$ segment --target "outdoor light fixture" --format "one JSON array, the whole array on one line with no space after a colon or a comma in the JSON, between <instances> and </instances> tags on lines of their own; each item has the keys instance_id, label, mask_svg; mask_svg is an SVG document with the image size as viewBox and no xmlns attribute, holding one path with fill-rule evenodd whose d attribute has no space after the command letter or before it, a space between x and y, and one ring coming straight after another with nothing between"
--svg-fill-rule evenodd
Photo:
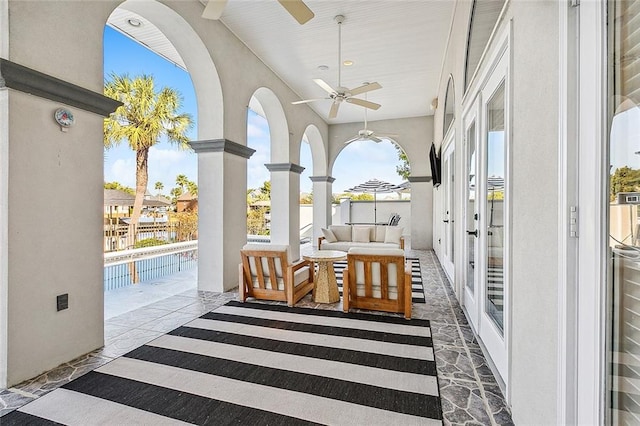
<instances>
[{"instance_id":1,"label":"outdoor light fixture","mask_svg":"<svg viewBox=\"0 0 640 426\"><path fill-rule=\"evenodd\" d=\"M319 67L318 65L318 70L323 71L327 71L329 68L329 66L325 65L320 65Z\"/></svg>"},{"instance_id":2,"label":"outdoor light fixture","mask_svg":"<svg viewBox=\"0 0 640 426\"><path fill-rule=\"evenodd\" d=\"M355 63L353 61L349 60L345 60L343 63L344 66L351 66Z\"/></svg>"}]
</instances>

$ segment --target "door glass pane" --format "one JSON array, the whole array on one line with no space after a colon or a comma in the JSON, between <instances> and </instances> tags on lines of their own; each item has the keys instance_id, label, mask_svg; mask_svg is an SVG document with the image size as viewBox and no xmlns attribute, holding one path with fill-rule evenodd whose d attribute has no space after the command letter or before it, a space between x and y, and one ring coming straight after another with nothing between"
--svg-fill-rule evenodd
<instances>
[{"instance_id":1,"label":"door glass pane","mask_svg":"<svg viewBox=\"0 0 640 426\"><path fill-rule=\"evenodd\" d=\"M609 167L609 189L608 206L609 259L608 288L611 302L608 321L608 336L611 347L608 353L608 369L607 380L608 390L607 419L610 424L640 424L640 225L638 209L640 202L640 107L640 19L640 1L610 1L609 6L609 33L612 56L610 87L612 91L610 98Z\"/></svg>"},{"instance_id":2,"label":"door glass pane","mask_svg":"<svg viewBox=\"0 0 640 426\"><path fill-rule=\"evenodd\" d=\"M504 318L503 309L504 294L503 263L504 233L505 174L505 95L504 81L494 93L487 104L486 112L487 122L487 151L486 212L487 234L486 293L486 301L485 308L487 313L493 320L502 332Z\"/></svg>"},{"instance_id":3,"label":"door glass pane","mask_svg":"<svg viewBox=\"0 0 640 426\"><path fill-rule=\"evenodd\" d=\"M474 121L467 131L467 162L466 166L467 174L467 188L466 225L466 229L472 232L477 229L475 213L476 167L476 127ZM475 244L476 236L467 234L467 259L466 286L473 295L475 288L474 276L475 264Z\"/></svg>"},{"instance_id":4,"label":"door glass pane","mask_svg":"<svg viewBox=\"0 0 640 426\"><path fill-rule=\"evenodd\" d=\"M450 151L445 153L444 164L445 187L443 196L444 196L445 209L444 220L445 243L446 257L449 262L453 262L454 256L454 221L455 217L454 208L454 171L455 167L454 152Z\"/></svg>"}]
</instances>

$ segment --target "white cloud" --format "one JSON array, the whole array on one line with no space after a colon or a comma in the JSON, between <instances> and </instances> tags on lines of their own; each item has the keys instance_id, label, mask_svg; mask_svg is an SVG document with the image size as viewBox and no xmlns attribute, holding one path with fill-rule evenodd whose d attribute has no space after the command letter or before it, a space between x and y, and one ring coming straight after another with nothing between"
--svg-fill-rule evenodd
<instances>
[{"instance_id":1,"label":"white cloud","mask_svg":"<svg viewBox=\"0 0 640 426\"><path fill-rule=\"evenodd\" d=\"M121 158L114 161L109 169L105 171L105 182L118 182L123 185L135 188L135 173L136 167L134 158Z\"/></svg>"},{"instance_id":2,"label":"white cloud","mask_svg":"<svg viewBox=\"0 0 640 426\"><path fill-rule=\"evenodd\" d=\"M258 125L250 122L247 127L247 138L269 138L269 134L267 129L262 128Z\"/></svg>"},{"instance_id":3,"label":"white cloud","mask_svg":"<svg viewBox=\"0 0 640 426\"><path fill-rule=\"evenodd\" d=\"M155 146L150 148L149 153L149 162L153 162L158 166L171 164L177 162L182 161L191 153L185 150L171 149L164 149L158 148Z\"/></svg>"}]
</instances>

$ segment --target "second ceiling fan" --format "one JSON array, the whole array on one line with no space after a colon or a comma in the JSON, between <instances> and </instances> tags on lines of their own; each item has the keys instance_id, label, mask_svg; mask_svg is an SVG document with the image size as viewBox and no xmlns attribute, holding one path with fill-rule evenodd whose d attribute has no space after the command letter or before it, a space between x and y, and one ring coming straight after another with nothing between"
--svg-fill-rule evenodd
<instances>
[{"instance_id":1,"label":"second ceiling fan","mask_svg":"<svg viewBox=\"0 0 640 426\"><path fill-rule=\"evenodd\" d=\"M372 141L378 143L382 142L385 139L394 139L400 136L399 135L390 133L379 133L368 129L367 112L364 108L364 129L359 130L357 135L351 138L344 143L346 145L356 141ZM365 86L369 83L364 83ZM365 95L365 101L366 99L366 93Z\"/></svg>"},{"instance_id":2,"label":"second ceiling fan","mask_svg":"<svg viewBox=\"0 0 640 426\"><path fill-rule=\"evenodd\" d=\"M292 102L292 104L301 104L308 103L320 100L331 99L333 101L328 118L331 119L336 118L340 104L344 102L355 104L366 108L375 110L379 109L381 105L376 103L353 97L355 96L375 90L379 89L383 86L376 82L370 83L351 89L346 88L341 86L341 67L342 63L341 54L341 26L345 19L343 15L338 15L334 18L338 25L338 87L333 88L323 80L318 78L312 80L328 93L328 97L324 98L310 99Z\"/></svg>"}]
</instances>

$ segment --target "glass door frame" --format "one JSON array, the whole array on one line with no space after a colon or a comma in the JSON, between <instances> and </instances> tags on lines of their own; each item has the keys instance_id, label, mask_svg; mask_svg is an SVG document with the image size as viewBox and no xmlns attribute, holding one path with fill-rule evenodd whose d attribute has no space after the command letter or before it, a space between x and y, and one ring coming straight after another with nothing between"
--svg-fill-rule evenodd
<instances>
[{"instance_id":1,"label":"glass door frame","mask_svg":"<svg viewBox=\"0 0 640 426\"><path fill-rule=\"evenodd\" d=\"M442 205L440 210L442 215L441 228L441 245L442 265L444 270L451 282L454 282L455 260L454 249L455 245L455 157L455 132L452 125L442 145L442 176L443 185L441 185L442 190Z\"/></svg>"},{"instance_id":2,"label":"glass door frame","mask_svg":"<svg viewBox=\"0 0 640 426\"><path fill-rule=\"evenodd\" d=\"M479 326L479 309L478 298L482 292L480 272L482 268L482 258L478 235L479 225L478 219L480 215L479 209L480 205L478 185L479 181L480 160L479 121L480 116L479 109L479 96L470 105L463 115L463 126L464 180L462 184L463 206L462 234L463 248L462 261L463 269L462 274L463 278L461 291L463 307L466 311L472 327L477 331ZM474 209L470 213L468 200L470 191L469 186L469 168L470 164L469 143L475 144L474 171L475 182ZM476 232L474 239L473 255L474 271L473 275L474 287L471 292L467 285L469 264L472 260L469 255L470 236L469 232ZM477 215L472 229L469 224L469 215ZM469 129L475 125L473 142L469 140Z\"/></svg>"},{"instance_id":3,"label":"glass door frame","mask_svg":"<svg viewBox=\"0 0 640 426\"><path fill-rule=\"evenodd\" d=\"M504 383L508 384L509 372L509 348L508 344L510 329L510 258L509 254L510 230L510 147L511 136L510 127L510 105L509 64L509 49L497 55L494 61L495 66L490 71L481 90L481 101L480 152L481 167L479 180L482 184L477 187L476 193L480 195L479 242L482 248L480 254L483 260L479 266L482 270L480 284L484 287L481 292L482 302L479 307L479 322L478 333ZM485 214L487 205L487 152L488 142L487 138L488 128L486 109L494 94L504 83L505 115L505 189L504 217L503 270L503 330L499 329L492 318L486 313L487 281L487 257L488 219Z\"/></svg>"},{"instance_id":4,"label":"glass door frame","mask_svg":"<svg viewBox=\"0 0 640 426\"><path fill-rule=\"evenodd\" d=\"M608 238L606 231L608 221L607 86L607 2L581 2L577 9L577 45L565 44L561 50L564 90L570 91L576 76L571 69L577 69L579 78L577 88L579 104L566 100L561 118L570 129L561 136L561 149L566 153L577 152L577 166L574 157L560 157L560 169L569 174L577 168L577 178L559 183L564 198L559 215L562 229L566 227L570 208L574 204L574 194L577 201L577 249L574 256L570 234L565 232L562 237L564 246L561 281L566 282L559 299L560 318L558 336L576 344L571 349L559 344L559 418L559 422L578 424L603 424L605 420L606 372L606 309L607 253ZM567 27L567 38L572 39L570 14L564 23ZM571 125L576 127L577 137L572 137ZM571 280L574 269L577 277Z\"/></svg>"}]
</instances>

